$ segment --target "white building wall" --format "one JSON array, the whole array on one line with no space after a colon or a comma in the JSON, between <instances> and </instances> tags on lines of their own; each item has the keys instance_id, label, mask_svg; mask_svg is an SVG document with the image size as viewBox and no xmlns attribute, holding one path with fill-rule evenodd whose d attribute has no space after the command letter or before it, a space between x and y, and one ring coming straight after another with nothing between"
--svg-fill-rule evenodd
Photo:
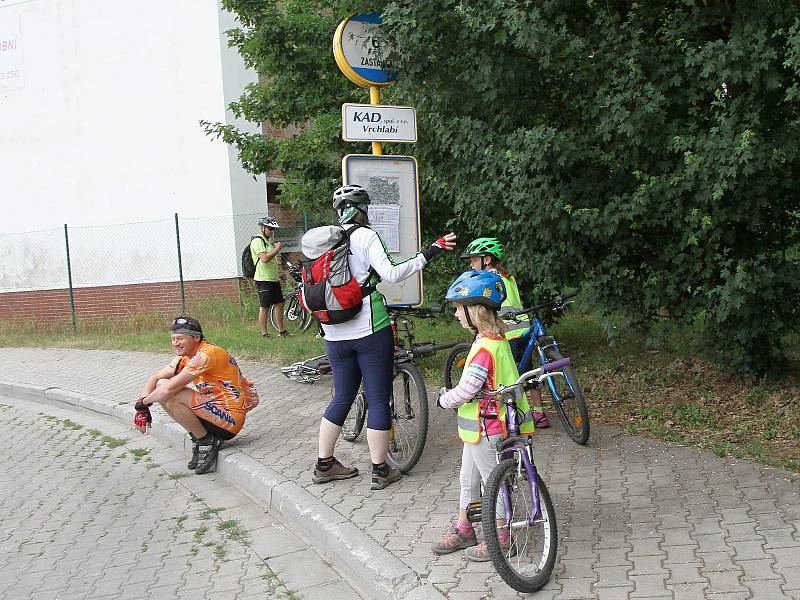
<instances>
[{"instance_id":1,"label":"white building wall","mask_svg":"<svg viewBox=\"0 0 800 600\"><path fill-rule=\"evenodd\" d=\"M4 0L0 5L0 72L12 62L22 77L0 79L0 286L2 292L12 280L18 289L43 287L35 272L24 273L25 264L13 266L17 277L4 277L14 256L35 252L43 262L64 261L63 224L76 229L75 249L86 266L95 263L82 285L121 283L119 273L154 273L127 282L173 280L177 277L173 245L174 225L162 225L178 212L188 231L181 239L186 278L236 277L239 262L233 213L265 211L265 183L244 172L224 142L207 137L199 124L199 120L232 122L225 105L239 97L245 84L256 79L255 73L246 71L236 51L228 48L223 32L235 24L231 16L221 11L214 0ZM105 225L162 220L149 234L147 225L111 228ZM8 236L3 233L53 230L45 236ZM12 37L16 31L17 43L5 45L10 52L3 53L2 36ZM106 268L110 251L121 259L118 265ZM22 238L46 241L20 246ZM254 124L236 123L257 132ZM254 227L237 234L243 239Z\"/></svg>"}]
</instances>

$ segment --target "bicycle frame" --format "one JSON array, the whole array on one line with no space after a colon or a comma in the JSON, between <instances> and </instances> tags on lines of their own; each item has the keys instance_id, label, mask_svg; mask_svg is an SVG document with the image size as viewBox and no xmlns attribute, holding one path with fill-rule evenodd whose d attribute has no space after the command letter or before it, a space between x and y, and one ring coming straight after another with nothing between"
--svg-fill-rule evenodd
<instances>
[{"instance_id":1,"label":"bicycle frame","mask_svg":"<svg viewBox=\"0 0 800 600\"><path fill-rule=\"evenodd\" d=\"M531 513L528 524L532 526L541 515L541 509L537 485L537 473L535 465L532 460L532 446L530 438L526 439L519 434L519 427L517 420L516 402L513 394L509 394L505 401L507 408L507 426L510 436L500 444L497 453L498 463L506 458L510 458L511 452L517 452L527 475L534 509ZM503 500L507 522L510 528L513 528L513 508L511 504L511 491L506 482Z\"/></svg>"},{"instance_id":2,"label":"bicycle frame","mask_svg":"<svg viewBox=\"0 0 800 600\"><path fill-rule=\"evenodd\" d=\"M524 352L517 366L519 370L523 370L531 359L535 347L538 352L539 364L543 366L548 363L545 351L547 349L555 349L559 354L563 354L554 337L548 334L542 321L538 316L532 315L531 324L527 332L522 335L521 339L529 338ZM549 377L547 382L553 397L556 397L556 391L553 383ZM566 379L567 385L572 388L571 383Z\"/></svg>"},{"instance_id":3,"label":"bicycle frame","mask_svg":"<svg viewBox=\"0 0 800 600\"><path fill-rule=\"evenodd\" d=\"M521 436L517 416L516 397L524 392L522 388L517 387L502 393L500 397L506 406L506 419L509 436L498 445L497 456L498 463L510 456L512 452L517 452L527 475L533 506L527 525L532 526L541 516L541 508L537 483L537 471L532 456L532 439ZM513 529L513 508L511 504L511 491L506 482L503 496L503 500L507 522L510 529ZM555 372L542 376L547 379L548 385L552 385L551 378L558 376L564 377L563 372ZM518 383L525 380L533 371L521 375ZM530 329L533 329L537 321L541 326L541 321L536 317ZM530 341L526 353L531 351ZM545 368L543 363L541 369ZM566 359L568 365L569 359Z\"/></svg>"}]
</instances>

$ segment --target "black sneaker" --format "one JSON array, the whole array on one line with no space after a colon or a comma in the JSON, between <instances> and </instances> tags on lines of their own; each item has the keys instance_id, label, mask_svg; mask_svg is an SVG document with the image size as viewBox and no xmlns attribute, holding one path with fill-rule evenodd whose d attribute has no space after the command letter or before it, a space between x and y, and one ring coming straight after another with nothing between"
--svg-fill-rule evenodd
<instances>
[{"instance_id":1,"label":"black sneaker","mask_svg":"<svg viewBox=\"0 0 800 600\"><path fill-rule=\"evenodd\" d=\"M219 451L223 444L223 440L212 436L212 442L208 445L200 445L198 451L198 465L195 470L195 474L204 474L215 470Z\"/></svg>"},{"instance_id":2,"label":"black sneaker","mask_svg":"<svg viewBox=\"0 0 800 600\"><path fill-rule=\"evenodd\" d=\"M199 456L200 448L199 443L195 440L193 447L191 458L187 465L188 470L193 470L197 468L199 461Z\"/></svg>"}]
</instances>

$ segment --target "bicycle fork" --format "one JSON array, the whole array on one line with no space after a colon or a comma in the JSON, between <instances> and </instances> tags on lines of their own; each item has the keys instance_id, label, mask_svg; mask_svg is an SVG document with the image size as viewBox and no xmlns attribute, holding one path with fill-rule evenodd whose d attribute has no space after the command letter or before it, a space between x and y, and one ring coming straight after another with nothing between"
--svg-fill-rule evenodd
<instances>
[{"instance_id":1,"label":"bicycle fork","mask_svg":"<svg viewBox=\"0 0 800 600\"><path fill-rule=\"evenodd\" d=\"M530 457L530 450L529 446L517 446L514 451L517 452L517 481L522 480L523 468L525 473L531 493L532 509L526 522L514 522L513 517L513 507L511 499L512 490L509 482L504 482L502 495L506 518L510 530L523 529L534 525L535 521L541 517L541 508L538 490L537 479L537 471L535 465Z\"/></svg>"}]
</instances>

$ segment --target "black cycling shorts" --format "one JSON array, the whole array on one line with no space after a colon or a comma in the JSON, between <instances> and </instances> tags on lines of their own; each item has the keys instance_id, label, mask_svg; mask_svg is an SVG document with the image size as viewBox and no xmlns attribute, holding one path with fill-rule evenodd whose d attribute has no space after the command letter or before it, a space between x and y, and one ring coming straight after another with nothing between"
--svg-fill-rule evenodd
<instances>
[{"instance_id":1,"label":"black cycling shorts","mask_svg":"<svg viewBox=\"0 0 800 600\"><path fill-rule=\"evenodd\" d=\"M258 291L260 307L267 308L276 304L283 303L285 300L279 283L271 281L255 281Z\"/></svg>"},{"instance_id":2,"label":"black cycling shorts","mask_svg":"<svg viewBox=\"0 0 800 600\"><path fill-rule=\"evenodd\" d=\"M204 427L208 433L211 433L215 437L227 441L234 438L236 434L235 434L220 427L203 419L199 419Z\"/></svg>"}]
</instances>

